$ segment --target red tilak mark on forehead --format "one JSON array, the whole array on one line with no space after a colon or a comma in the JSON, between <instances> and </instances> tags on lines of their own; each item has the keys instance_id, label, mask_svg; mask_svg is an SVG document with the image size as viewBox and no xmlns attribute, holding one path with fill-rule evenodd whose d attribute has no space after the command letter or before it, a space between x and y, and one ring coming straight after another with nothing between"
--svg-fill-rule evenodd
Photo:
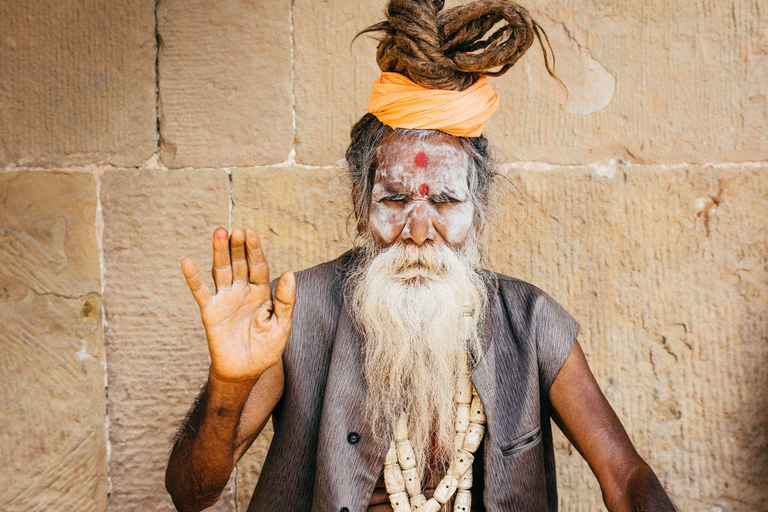
<instances>
[{"instance_id":1,"label":"red tilak mark on forehead","mask_svg":"<svg viewBox=\"0 0 768 512\"><path fill-rule=\"evenodd\" d=\"M422 151L416 155L416 156L414 160L415 165L420 168L426 168L428 162L428 158L426 154Z\"/></svg>"},{"instance_id":2,"label":"red tilak mark on forehead","mask_svg":"<svg viewBox=\"0 0 768 512\"><path fill-rule=\"evenodd\" d=\"M418 193L423 196L425 196L429 194L430 187L429 189L429 187L425 182L418 187Z\"/></svg>"}]
</instances>

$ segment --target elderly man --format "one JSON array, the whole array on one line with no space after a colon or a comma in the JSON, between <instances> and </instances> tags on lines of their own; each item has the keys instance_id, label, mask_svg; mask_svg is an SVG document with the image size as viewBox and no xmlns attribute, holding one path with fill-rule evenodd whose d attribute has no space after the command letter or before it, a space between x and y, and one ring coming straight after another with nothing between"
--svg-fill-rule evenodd
<instances>
[{"instance_id":1,"label":"elderly man","mask_svg":"<svg viewBox=\"0 0 768 512\"><path fill-rule=\"evenodd\" d=\"M296 273L286 272L272 285L259 238L252 229L216 230L213 235L213 274L215 295L208 290L191 258L182 259L183 272L201 311L211 357L208 381L174 441L165 484L179 510L200 510L214 503L227 483L233 468L271 417L275 434L248 511L435 511L439 510L556 511L557 499L551 418L589 463L600 484L607 509L615 512L675 510L650 467L641 459L596 382L576 338L580 325L548 294L528 282L482 269L481 237L488 217L490 190L495 176L483 130L498 98L471 61L463 74L455 74L460 49L471 55L484 44L477 38L502 19L518 32L494 32L513 39L512 52L483 62L484 69L511 64L527 49L539 29L522 7L502 0L481 0L440 14L441 1L394 0L389 3L387 21L372 28L386 32L377 54L383 73L375 85L368 112L354 127L347 155L358 234L353 249L334 260ZM426 27L425 19L434 21L454 60L443 77L433 64L414 62L413 44L404 55L398 39L412 27ZM462 46L455 39L480 24L481 30ZM407 42L427 40L418 34L406 33Z\"/></svg>"}]
</instances>

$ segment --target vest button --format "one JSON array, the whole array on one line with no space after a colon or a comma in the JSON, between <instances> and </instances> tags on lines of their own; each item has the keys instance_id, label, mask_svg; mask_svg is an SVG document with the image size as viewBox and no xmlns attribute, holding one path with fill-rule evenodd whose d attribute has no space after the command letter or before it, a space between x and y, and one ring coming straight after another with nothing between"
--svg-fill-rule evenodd
<instances>
[{"instance_id":1,"label":"vest button","mask_svg":"<svg viewBox=\"0 0 768 512\"><path fill-rule=\"evenodd\" d=\"M347 439L350 444L355 444L359 442L360 438L360 434L354 431L352 431L348 433Z\"/></svg>"}]
</instances>

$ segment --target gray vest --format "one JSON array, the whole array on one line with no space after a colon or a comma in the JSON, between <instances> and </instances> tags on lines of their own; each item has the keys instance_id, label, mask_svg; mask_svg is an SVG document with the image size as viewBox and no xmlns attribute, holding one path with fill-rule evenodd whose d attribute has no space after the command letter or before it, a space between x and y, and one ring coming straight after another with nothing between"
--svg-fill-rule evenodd
<instances>
[{"instance_id":1,"label":"gray vest","mask_svg":"<svg viewBox=\"0 0 768 512\"><path fill-rule=\"evenodd\" d=\"M248 509L249 512L365 512L382 469L385 451L375 443L363 417L365 386L362 370L362 343L342 296L342 283L353 257L351 250L337 259L297 273L297 297L292 332L283 357L285 386L282 398L273 412L274 437ZM470 375L487 412L487 435L475 455L473 495L473 509L494 512L557 511L557 495L548 390L571 349L580 328L575 319L544 291L526 282L497 273L498 282L482 332L484 355Z\"/></svg>"}]
</instances>

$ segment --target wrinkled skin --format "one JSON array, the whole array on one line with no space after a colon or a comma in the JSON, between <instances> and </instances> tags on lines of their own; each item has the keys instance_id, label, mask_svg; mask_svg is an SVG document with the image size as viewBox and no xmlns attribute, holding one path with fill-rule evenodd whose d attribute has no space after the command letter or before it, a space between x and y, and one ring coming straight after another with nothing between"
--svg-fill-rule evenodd
<instances>
[{"instance_id":1,"label":"wrinkled skin","mask_svg":"<svg viewBox=\"0 0 768 512\"><path fill-rule=\"evenodd\" d=\"M294 276L289 271L280 278L273 298L266 261L255 231L235 229L230 236L220 227L213 236L215 296L207 290L192 259L182 259L182 270L201 311L212 361L205 389L174 444L166 473L166 487L179 511L198 511L215 503L228 481L235 464L257 437L283 393L283 369L281 356L289 336L296 291ZM473 209L467 187L467 159L448 136L428 141L406 140L384 140L379 149L379 165L372 192L369 225L378 244L384 247L396 242L417 244L436 243L459 247L467 238L472 228ZM650 467L638 455L622 425L597 384L577 341L548 392L554 420L588 463L600 485L606 506L612 512L669 512L675 509ZM381 479L371 498L368 512L392 511ZM429 484L432 488L443 475L436 475ZM431 488L424 494L431 497Z\"/></svg>"},{"instance_id":2,"label":"wrinkled skin","mask_svg":"<svg viewBox=\"0 0 768 512\"><path fill-rule=\"evenodd\" d=\"M373 185L369 218L369 224L375 238L380 245L387 246L395 242L410 242L420 245L429 240L457 247L465 241L471 229L474 210L470 197L467 179L467 168L469 164L467 156L452 139L435 141L383 141L378 150L378 166Z\"/></svg>"}]
</instances>

